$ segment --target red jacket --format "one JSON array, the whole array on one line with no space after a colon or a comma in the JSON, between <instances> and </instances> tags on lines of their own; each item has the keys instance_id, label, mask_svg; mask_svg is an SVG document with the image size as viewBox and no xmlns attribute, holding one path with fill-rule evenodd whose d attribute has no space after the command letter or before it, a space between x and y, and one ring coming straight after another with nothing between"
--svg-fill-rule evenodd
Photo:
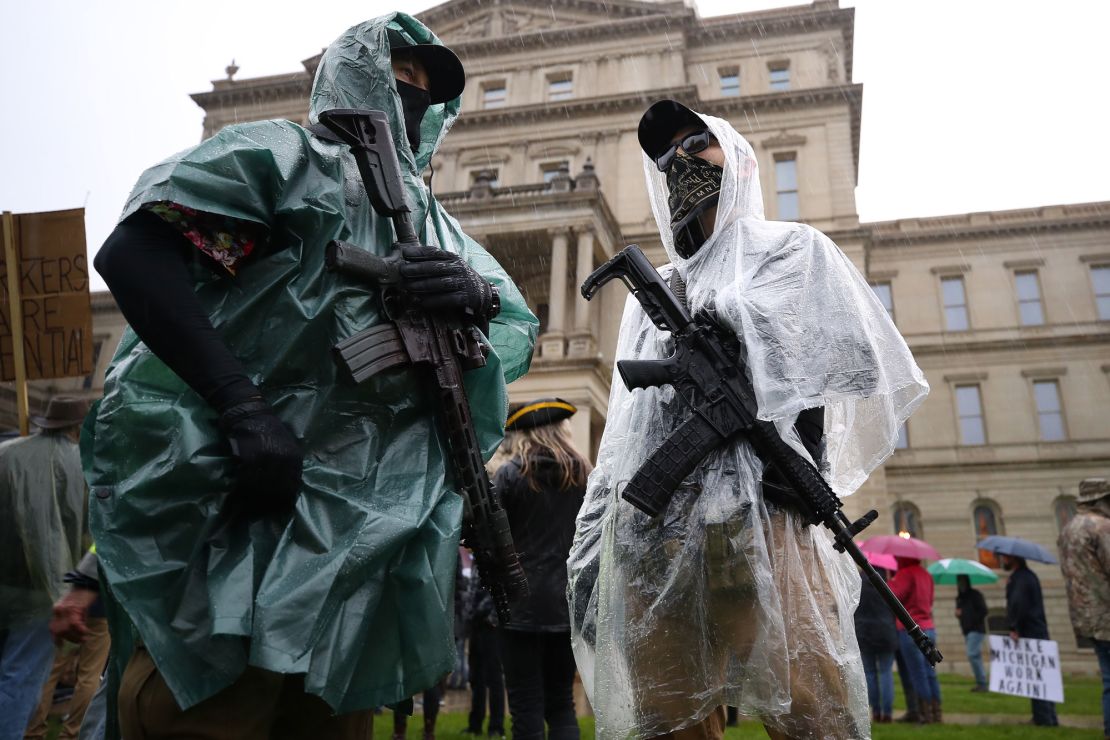
<instances>
[{"instance_id":1,"label":"red jacket","mask_svg":"<svg viewBox=\"0 0 1110 740\"><path fill-rule=\"evenodd\" d=\"M934 583L932 578L916 559L904 564L900 557L899 568L889 583L890 589L900 600L920 627L924 629L934 628L932 613L934 597ZM897 626L899 630L904 630L903 625L898 621Z\"/></svg>"}]
</instances>

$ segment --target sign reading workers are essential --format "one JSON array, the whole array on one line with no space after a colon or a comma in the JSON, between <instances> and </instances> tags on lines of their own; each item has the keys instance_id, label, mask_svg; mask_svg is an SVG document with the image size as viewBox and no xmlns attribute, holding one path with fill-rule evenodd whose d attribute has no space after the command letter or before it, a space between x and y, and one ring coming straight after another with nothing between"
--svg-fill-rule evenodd
<instances>
[{"instance_id":1,"label":"sign reading workers are essential","mask_svg":"<svg viewBox=\"0 0 1110 740\"><path fill-rule=\"evenodd\" d=\"M1062 680L1057 641L1020 638L1016 641L1007 636L989 635L990 659L989 691L1060 703L1064 701Z\"/></svg>"},{"instance_id":2,"label":"sign reading workers are essential","mask_svg":"<svg viewBox=\"0 0 1110 740\"><path fill-rule=\"evenodd\" d=\"M91 310L83 208L61 211L13 215L13 236L18 262L19 297L23 323L26 376L28 380L87 376L94 370ZM0 249L0 381L16 380L7 277L8 266Z\"/></svg>"}]
</instances>

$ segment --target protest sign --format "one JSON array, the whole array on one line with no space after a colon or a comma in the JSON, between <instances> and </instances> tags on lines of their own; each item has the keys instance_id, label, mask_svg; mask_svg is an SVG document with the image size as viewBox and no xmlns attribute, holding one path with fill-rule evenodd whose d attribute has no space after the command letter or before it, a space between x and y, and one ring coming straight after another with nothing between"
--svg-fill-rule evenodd
<instances>
[{"instance_id":1,"label":"protest sign","mask_svg":"<svg viewBox=\"0 0 1110 740\"><path fill-rule=\"evenodd\" d=\"M989 635L990 657L990 691L1000 693L1060 703L1064 701L1058 646L1055 641L1021 638L1016 641L1007 636Z\"/></svg>"}]
</instances>

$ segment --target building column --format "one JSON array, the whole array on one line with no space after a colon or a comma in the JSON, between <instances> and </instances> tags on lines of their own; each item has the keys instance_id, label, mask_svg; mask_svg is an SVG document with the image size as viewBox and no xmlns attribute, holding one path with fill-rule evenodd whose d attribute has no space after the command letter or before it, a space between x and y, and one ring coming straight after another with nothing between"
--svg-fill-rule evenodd
<instances>
[{"instance_id":1,"label":"building column","mask_svg":"<svg viewBox=\"0 0 1110 740\"><path fill-rule=\"evenodd\" d=\"M540 338L541 348L541 357L545 359L561 359L565 354L565 341L564 326L566 311L567 274L569 230L561 229L552 232L552 240L549 282L548 311L548 323L544 335Z\"/></svg>"},{"instance_id":2,"label":"building column","mask_svg":"<svg viewBox=\"0 0 1110 740\"><path fill-rule=\"evenodd\" d=\"M596 353L596 343L592 335L590 323L591 313L591 303L582 297L579 289L593 271L594 265L594 233L587 228L577 232L576 277L573 332L569 335L568 355L572 357L589 357Z\"/></svg>"}]
</instances>

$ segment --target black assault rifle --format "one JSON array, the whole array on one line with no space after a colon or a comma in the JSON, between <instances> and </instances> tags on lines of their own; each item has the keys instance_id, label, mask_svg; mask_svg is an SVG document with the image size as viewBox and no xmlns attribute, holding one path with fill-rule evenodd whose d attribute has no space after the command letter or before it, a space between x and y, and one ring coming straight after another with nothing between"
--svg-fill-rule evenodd
<instances>
[{"instance_id":1,"label":"black assault rifle","mask_svg":"<svg viewBox=\"0 0 1110 740\"><path fill-rule=\"evenodd\" d=\"M405 196L401 172L386 114L373 110L335 109L320 114L323 125L350 147L374 211L392 219L397 238L390 256L382 258L346 241L334 240L327 246L326 261L328 268L380 288L385 312L393 321L380 323L338 343L333 349L334 360L357 384L379 373L400 366L414 366L423 379L431 405L439 409L439 421L447 447L456 486L464 501L463 544L472 550L482 584L491 592L501 623L509 621L509 604L528 593L527 581L513 543L507 517L486 473L463 383L463 371L486 365L485 350L475 327L458 319L432 318L408 304L398 290L401 247L419 244Z\"/></svg>"},{"instance_id":2,"label":"black assault rifle","mask_svg":"<svg viewBox=\"0 0 1110 740\"><path fill-rule=\"evenodd\" d=\"M874 509L853 524L841 511L841 502L814 466L782 440L773 423L757 419L755 394L743 365L727 351L715 325L708 318L693 318L637 246L631 244L590 275L580 288L587 301L608 281L620 277L658 329L672 333L675 350L671 357L659 360L624 360L617 363L618 371L629 390L670 384L693 412L641 465L622 492L621 497L653 518L665 509L677 487L711 451L744 434L764 464L776 466L793 489L807 524L823 524L834 533L834 549L848 553L870 580L931 665L942 661L941 654L855 544L852 538L878 517Z\"/></svg>"}]
</instances>

